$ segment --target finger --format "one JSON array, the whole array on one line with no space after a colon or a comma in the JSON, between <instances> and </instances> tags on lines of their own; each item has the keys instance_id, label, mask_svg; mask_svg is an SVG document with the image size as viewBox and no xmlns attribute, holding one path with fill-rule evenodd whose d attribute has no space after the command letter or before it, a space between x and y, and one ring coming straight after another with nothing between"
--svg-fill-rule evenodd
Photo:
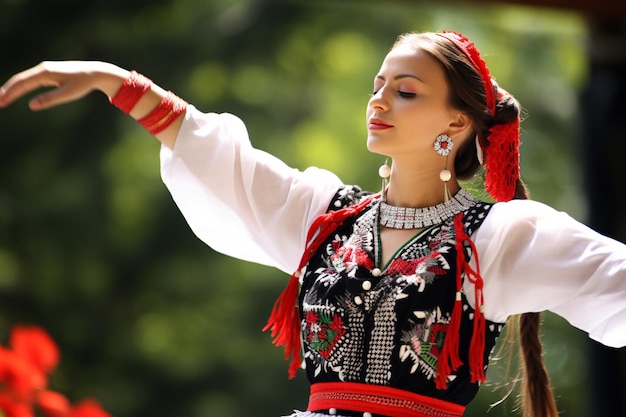
<instances>
[{"instance_id":1,"label":"finger","mask_svg":"<svg viewBox=\"0 0 626 417\"><path fill-rule=\"evenodd\" d=\"M73 88L67 85L62 85L62 86L38 95L29 101L29 108L34 111L43 110L73 101L77 100L87 94L88 90Z\"/></svg>"},{"instance_id":2,"label":"finger","mask_svg":"<svg viewBox=\"0 0 626 417\"><path fill-rule=\"evenodd\" d=\"M42 64L17 74L10 78L0 89L0 107L5 107L27 94L42 87L55 87L60 85L60 81L54 78L52 74L46 70L46 65Z\"/></svg>"}]
</instances>

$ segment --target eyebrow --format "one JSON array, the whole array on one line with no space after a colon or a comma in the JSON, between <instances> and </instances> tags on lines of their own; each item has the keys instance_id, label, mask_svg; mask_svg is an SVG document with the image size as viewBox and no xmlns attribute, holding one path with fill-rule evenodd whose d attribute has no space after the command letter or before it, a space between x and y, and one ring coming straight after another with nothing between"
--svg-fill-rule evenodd
<instances>
[{"instance_id":1,"label":"eyebrow","mask_svg":"<svg viewBox=\"0 0 626 417\"><path fill-rule=\"evenodd\" d=\"M398 79L407 78L412 78L417 80L423 83L425 83L426 82L419 77L415 75L411 74L399 74L395 76L394 75L393 80L397 81ZM380 74L375 76L376 79L380 79L384 81L386 79L381 75Z\"/></svg>"}]
</instances>

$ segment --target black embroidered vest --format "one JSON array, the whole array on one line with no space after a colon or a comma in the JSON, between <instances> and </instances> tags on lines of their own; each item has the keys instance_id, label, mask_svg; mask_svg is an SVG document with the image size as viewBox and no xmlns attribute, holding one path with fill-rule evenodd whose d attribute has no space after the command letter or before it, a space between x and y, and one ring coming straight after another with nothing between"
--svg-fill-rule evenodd
<instances>
[{"instance_id":1,"label":"black embroidered vest","mask_svg":"<svg viewBox=\"0 0 626 417\"><path fill-rule=\"evenodd\" d=\"M438 362L451 318L456 292L456 264L455 231L452 220L423 229L401 248L386 265L380 265L380 246L377 208L380 200L375 199L356 216L349 218L328 237L309 261L302 276L299 298L304 358L309 382L356 382L393 387L464 405L470 402L478 390L478 383L471 382L468 364L470 339L472 335L474 310L462 293L462 313L459 338L459 355L463 364L447 378L447 389L437 389L434 382ZM469 236L479 227L491 208L489 203L478 202L464 212L464 229ZM329 209L336 210L357 203L364 194L358 187L343 187L332 201ZM484 362L485 366L504 324L486 321ZM467 262L472 255L467 247L464 255Z\"/></svg>"}]
</instances>

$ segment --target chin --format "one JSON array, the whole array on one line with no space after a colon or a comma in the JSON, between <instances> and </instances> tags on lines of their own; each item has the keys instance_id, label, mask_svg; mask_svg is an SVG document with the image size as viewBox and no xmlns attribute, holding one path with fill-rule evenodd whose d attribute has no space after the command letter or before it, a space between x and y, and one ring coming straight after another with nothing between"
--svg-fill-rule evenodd
<instances>
[{"instance_id":1,"label":"chin","mask_svg":"<svg viewBox=\"0 0 626 417\"><path fill-rule=\"evenodd\" d=\"M367 141L366 148L367 146L368 151L385 156L388 156L387 151L386 153L385 148L386 148L380 139L374 137L368 136Z\"/></svg>"}]
</instances>

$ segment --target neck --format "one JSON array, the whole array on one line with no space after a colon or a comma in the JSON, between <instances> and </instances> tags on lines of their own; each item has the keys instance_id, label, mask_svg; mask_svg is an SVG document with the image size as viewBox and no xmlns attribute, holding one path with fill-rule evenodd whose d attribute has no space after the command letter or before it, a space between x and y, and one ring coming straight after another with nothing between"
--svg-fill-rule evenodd
<instances>
[{"instance_id":1,"label":"neck","mask_svg":"<svg viewBox=\"0 0 626 417\"><path fill-rule=\"evenodd\" d=\"M439 174L443 168L443 160L439 160L437 166L426 167L422 166L418 169L404 169L404 166L394 161L387 191L387 203L393 206L404 207L413 207L418 208L434 206L444 202L444 182L439 178ZM448 168L452 173L452 177L448 182L448 188L451 195L456 194L460 188L453 171L449 165ZM418 164L412 163L412 167Z\"/></svg>"}]
</instances>

